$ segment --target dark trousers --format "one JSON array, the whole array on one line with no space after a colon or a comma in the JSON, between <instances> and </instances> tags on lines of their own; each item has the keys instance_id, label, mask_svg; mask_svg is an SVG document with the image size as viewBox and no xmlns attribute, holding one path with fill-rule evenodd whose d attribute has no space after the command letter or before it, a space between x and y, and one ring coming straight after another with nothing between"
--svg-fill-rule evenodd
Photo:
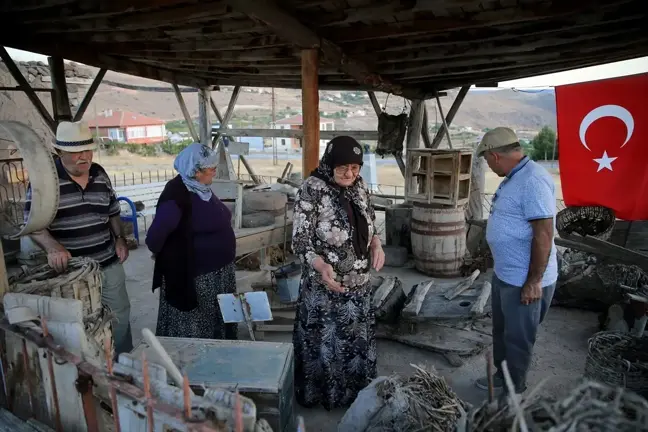
<instances>
[{"instance_id":1,"label":"dark trousers","mask_svg":"<svg viewBox=\"0 0 648 432\"><path fill-rule=\"evenodd\" d=\"M492 282L492 293L491 297L493 328L493 349L494 365L498 369L497 374L503 377L500 364L505 360L517 393L526 390L526 378L531 361L538 328L540 324L544 319L549 308L555 291L555 283L543 288L543 295L540 300L527 305L521 304L521 288L505 283L493 275Z\"/></svg>"}]
</instances>

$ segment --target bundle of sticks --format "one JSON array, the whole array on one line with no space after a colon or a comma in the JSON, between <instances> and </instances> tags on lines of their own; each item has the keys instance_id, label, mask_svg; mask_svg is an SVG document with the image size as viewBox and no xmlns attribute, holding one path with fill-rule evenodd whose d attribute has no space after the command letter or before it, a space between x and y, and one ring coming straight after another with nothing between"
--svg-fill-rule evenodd
<instances>
[{"instance_id":1,"label":"bundle of sticks","mask_svg":"<svg viewBox=\"0 0 648 432\"><path fill-rule=\"evenodd\" d=\"M544 381L519 403L513 403L499 408L487 403L470 412L464 430L468 432L512 431L539 431L556 432L579 431L608 432L633 432L648 431L648 401L637 394L594 381L584 381L564 398L555 400L538 395Z\"/></svg>"}]
</instances>

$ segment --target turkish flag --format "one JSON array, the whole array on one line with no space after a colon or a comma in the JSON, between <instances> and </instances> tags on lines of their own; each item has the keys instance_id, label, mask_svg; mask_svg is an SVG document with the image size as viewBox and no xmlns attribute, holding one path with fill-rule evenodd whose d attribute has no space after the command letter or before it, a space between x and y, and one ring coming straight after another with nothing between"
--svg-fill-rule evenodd
<instances>
[{"instance_id":1,"label":"turkish flag","mask_svg":"<svg viewBox=\"0 0 648 432\"><path fill-rule=\"evenodd\" d=\"M556 87L557 123L557 133L559 145L559 167L564 201L567 206L604 206L614 210L618 218L628 220L648 220L648 73L628 76Z\"/></svg>"}]
</instances>

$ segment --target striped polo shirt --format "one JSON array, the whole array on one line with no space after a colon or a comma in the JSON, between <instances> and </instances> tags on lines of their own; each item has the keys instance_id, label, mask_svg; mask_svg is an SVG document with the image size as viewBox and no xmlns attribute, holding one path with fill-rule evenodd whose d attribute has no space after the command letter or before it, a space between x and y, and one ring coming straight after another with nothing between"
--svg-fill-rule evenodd
<instances>
[{"instance_id":1,"label":"striped polo shirt","mask_svg":"<svg viewBox=\"0 0 648 432\"><path fill-rule=\"evenodd\" d=\"M100 165L93 163L89 171L89 179L85 190L73 180L63 166L58 158L56 164L59 180L60 197L58 209L54 219L48 228L50 234L75 257L88 257L96 260L103 266L108 266L118 260L115 249L115 240L109 225L109 218L120 215L120 207L108 175ZM27 191L27 199L25 207L25 221L30 210L31 198L31 185Z\"/></svg>"}]
</instances>

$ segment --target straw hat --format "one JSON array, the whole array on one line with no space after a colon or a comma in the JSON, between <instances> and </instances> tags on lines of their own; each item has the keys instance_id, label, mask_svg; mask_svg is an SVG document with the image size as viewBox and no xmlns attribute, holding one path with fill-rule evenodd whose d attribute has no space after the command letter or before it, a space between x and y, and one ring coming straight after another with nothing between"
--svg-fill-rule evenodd
<instances>
[{"instance_id":1,"label":"straw hat","mask_svg":"<svg viewBox=\"0 0 648 432\"><path fill-rule=\"evenodd\" d=\"M90 130L86 122L82 121L76 122L61 121L58 125L56 133L56 139L53 145L56 148L68 152L82 152L88 150L95 150L97 146L95 143Z\"/></svg>"},{"instance_id":2,"label":"straw hat","mask_svg":"<svg viewBox=\"0 0 648 432\"><path fill-rule=\"evenodd\" d=\"M482 156L484 152L494 150L514 144L519 142L518 137L512 129L505 127L497 127L488 131L483 137L477 149L477 155Z\"/></svg>"}]
</instances>

